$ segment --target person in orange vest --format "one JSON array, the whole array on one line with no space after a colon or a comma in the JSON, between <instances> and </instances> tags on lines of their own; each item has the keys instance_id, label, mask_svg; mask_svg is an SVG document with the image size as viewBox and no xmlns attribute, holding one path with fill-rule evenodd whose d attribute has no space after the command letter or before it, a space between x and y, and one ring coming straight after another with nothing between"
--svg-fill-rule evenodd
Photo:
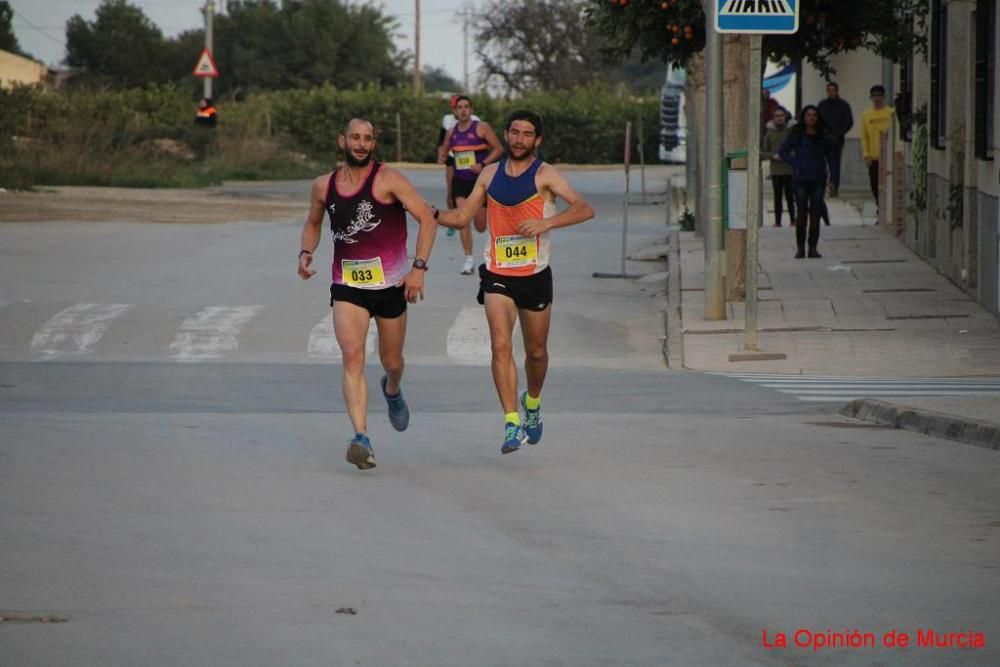
<instances>
[{"instance_id":1,"label":"person in orange vest","mask_svg":"<svg viewBox=\"0 0 1000 667\"><path fill-rule=\"evenodd\" d=\"M200 126L214 128L217 123L217 111L214 106L212 98L205 97L199 103L195 118L195 123Z\"/></svg>"}]
</instances>

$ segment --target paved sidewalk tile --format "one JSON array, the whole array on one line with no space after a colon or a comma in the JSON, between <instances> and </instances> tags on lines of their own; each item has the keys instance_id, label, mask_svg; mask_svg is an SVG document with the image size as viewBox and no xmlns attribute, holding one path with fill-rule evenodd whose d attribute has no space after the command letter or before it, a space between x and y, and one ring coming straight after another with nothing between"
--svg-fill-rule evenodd
<instances>
[{"instance_id":1,"label":"paved sidewalk tile","mask_svg":"<svg viewBox=\"0 0 1000 667\"><path fill-rule=\"evenodd\" d=\"M729 355L743 351L744 303L728 303L726 321L704 320L704 242L692 233L681 233L682 318L684 365L691 369L740 373L769 372L841 376L940 377L1000 374L1000 322L881 227L873 224L871 202L831 199L829 205L833 226L822 226L819 247L823 259L794 259L794 232L787 228L762 227L760 235L759 260L761 278L758 308L759 348L765 352L782 352L788 356L785 360L729 362Z\"/></svg>"}]
</instances>

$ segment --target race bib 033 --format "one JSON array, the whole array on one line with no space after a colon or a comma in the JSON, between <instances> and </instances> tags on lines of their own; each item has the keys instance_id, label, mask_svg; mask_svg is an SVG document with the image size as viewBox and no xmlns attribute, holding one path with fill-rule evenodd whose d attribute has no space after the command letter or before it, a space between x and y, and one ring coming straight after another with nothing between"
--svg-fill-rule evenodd
<instances>
[{"instance_id":1,"label":"race bib 033","mask_svg":"<svg viewBox=\"0 0 1000 667\"><path fill-rule=\"evenodd\" d=\"M345 259L341 260L342 276L344 283L353 287L380 287L385 285L385 278L381 258L377 257L372 259L359 260Z\"/></svg>"}]
</instances>

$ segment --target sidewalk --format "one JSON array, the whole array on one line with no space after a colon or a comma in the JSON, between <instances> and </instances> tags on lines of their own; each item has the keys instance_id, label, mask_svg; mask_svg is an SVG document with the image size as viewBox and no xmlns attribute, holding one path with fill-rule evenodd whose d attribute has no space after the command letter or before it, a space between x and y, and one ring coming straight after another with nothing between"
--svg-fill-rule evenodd
<instances>
[{"instance_id":1,"label":"sidewalk","mask_svg":"<svg viewBox=\"0 0 1000 667\"><path fill-rule=\"evenodd\" d=\"M937 377L1000 376L1000 321L874 222L875 210L869 193L857 192L828 200L832 226L822 226L819 247L823 259L795 259L794 228L772 226L773 212L765 210L759 245L758 346L761 352L785 353L785 360L729 361L730 354L743 352L744 303L728 303L726 321L704 320L704 240L687 231L680 234L680 280L681 322L668 346L686 369L736 373L777 373L856 377ZM958 407L965 417L1000 421L1000 397L977 400L974 406L945 398L920 401L920 408L954 413ZM766 208L771 198L765 194Z\"/></svg>"}]
</instances>

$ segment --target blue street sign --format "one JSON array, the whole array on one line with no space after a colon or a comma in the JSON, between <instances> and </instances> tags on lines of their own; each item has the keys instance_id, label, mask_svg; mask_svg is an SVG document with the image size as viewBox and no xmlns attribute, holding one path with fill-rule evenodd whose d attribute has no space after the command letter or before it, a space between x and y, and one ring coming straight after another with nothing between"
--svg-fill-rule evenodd
<instances>
[{"instance_id":1,"label":"blue street sign","mask_svg":"<svg viewBox=\"0 0 1000 667\"><path fill-rule=\"evenodd\" d=\"M775 34L791 34L798 31L798 0L716 0L717 6L715 31L722 33Z\"/></svg>"}]
</instances>

